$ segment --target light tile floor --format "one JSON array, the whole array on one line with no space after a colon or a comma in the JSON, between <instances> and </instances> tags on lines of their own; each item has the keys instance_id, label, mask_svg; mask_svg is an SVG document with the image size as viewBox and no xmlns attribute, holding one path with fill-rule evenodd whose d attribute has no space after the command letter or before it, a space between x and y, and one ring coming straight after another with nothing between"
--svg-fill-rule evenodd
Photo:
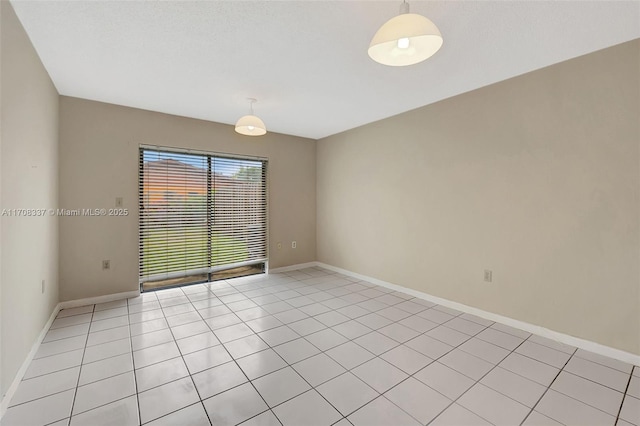
<instances>
[{"instance_id":1,"label":"light tile floor","mask_svg":"<svg viewBox=\"0 0 640 426\"><path fill-rule=\"evenodd\" d=\"M575 348L365 282L315 267L281 274L262 275L147 293L137 298L61 311L37 352L2 421L2 425L246 425L490 425L640 425L640 368Z\"/></svg>"}]
</instances>

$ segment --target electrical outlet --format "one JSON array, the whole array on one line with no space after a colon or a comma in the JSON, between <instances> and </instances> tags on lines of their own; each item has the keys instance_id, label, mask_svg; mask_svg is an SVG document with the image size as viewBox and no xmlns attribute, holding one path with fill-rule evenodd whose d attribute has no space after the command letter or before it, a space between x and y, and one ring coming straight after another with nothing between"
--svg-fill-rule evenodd
<instances>
[{"instance_id":1,"label":"electrical outlet","mask_svg":"<svg viewBox=\"0 0 640 426\"><path fill-rule=\"evenodd\" d=\"M297 247L297 243L296 241L292 241L292 244L291 245L293 249L296 249Z\"/></svg>"},{"instance_id":2,"label":"electrical outlet","mask_svg":"<svg viewBox=\"0 0 640 426\"><path fill-rule=\"evenodd\" d=\"M121 197L116 197L115 202L115 207L122 207L123 205L123 198Z\"/></svg>"},{"instance_id":3,"label":"electrical outlet","mask_svg":"<svg viewBox=\"0 0 640 426\"><path fill-rule=\"evenodd\" d=\"M277 242L277 249L280 250L282 249L282 244L281 242Z\"/></svg>"},{"instance_id":4,"label":"electrical outlet","mask_svg":"<svg viewBox=\"0 0 640 426\"><path fill-rule=\"evenodd\" d=\"M110 260L103 260L102 263L102 268L103 270L107 270L110 269Z\"/></svg>"},{"instance_id":5,"label":"electrical outlet","mask_svg":"<svg viewBox=\"0 0 640 426\"><path fill-rule=\"evenodd\" d=\"M492 282L492 271L490 270L485 270L484 273L484 281L487 282Z\"/></svg>"},{"instance_id":6,"label":"electrical outlet","mask_svg":"<svg viewBox=\"0 0 640 426\"><path fill-rule=\"evenodd\" d=\"M41 282L41 293L44 294L45 290L45 282L44 278Z\"/></svg>"}]
</instances>

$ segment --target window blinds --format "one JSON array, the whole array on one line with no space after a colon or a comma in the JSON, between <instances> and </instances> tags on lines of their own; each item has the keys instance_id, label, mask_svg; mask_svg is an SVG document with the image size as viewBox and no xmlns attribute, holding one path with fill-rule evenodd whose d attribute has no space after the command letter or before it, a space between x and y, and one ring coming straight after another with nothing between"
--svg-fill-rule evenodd
<instances>
[{"instance_id":1,"label":"window blinds","mask_svg":"<svg viewBox=\"0 0 640 426\"><path fill-rule=\"evenodd\" d=\"M139 274L140 282L155 281L213 272L236 267L266 262L267 208L266 179L266 161L261 159L243 159L200 153L140 148L139 194L140 210Z\"/></svg>"}]
</instances>

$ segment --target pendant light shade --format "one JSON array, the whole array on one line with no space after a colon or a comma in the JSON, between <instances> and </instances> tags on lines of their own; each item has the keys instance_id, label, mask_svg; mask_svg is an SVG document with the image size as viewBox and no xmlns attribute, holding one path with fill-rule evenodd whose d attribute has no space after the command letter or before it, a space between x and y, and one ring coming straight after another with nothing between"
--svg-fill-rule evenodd
<instances>
[{"instance_id":1,"label":"pendant light shade","mask_svg":"<svg viewBox=\"0 0 640 426\"><path fill-rule=\"evenodd\" d=\"M377 31L372 40L368 52L369 56L375 61L388 66L403 66L412 65L423 61L430 57L438 51L443 43L442 35L434 23L422 15L409 13L409 6L406 2L401 5L400 15L389 20Z\"/></svg>"},{"instance_id":2,"label":"pendant light shade","mask_svg":"<svg viewBox=\"0 0 640 426\"><path fill-rule=\"evenodd\" d=\"M238 120L235 127L236 132L244 135L253 136L258 136L266 134L266 127L263 121L258 117L254 115L245 115Z\"/></svg>"},{"instance_id":3,"label":"pendant light shade","mask_svg":"<svg viewBox=\"0 0 640 426\"><path fill-rule=\"evenodd\" d=\"M254 115L253 110L253 103L257 102L256 99L249 98L251 114L241 117L237 122L235 126L235 131L240 134L250 136L259 136L263 135L267 133L266 127L263 121L258 117Z\"/></svg>"}]
</instances>

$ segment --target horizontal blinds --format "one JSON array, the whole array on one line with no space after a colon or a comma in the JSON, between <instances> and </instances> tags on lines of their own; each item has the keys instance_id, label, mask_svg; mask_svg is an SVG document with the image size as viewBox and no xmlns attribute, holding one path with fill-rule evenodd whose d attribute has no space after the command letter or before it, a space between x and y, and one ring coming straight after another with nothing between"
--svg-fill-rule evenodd
<instances>
[{"instance_id":1,"label":"horizontal blinds","mask_svg":"<svg viewBox=\"0 0 640 426\"><path fill-rule=\"evenodd\" d=\"M211 176L212 188L210 200L210 215L212 246L212 267L218 270L222 266L266 259L266 168L264 162L215 157L211 157Z\"/></svg>"},{"instance_id":2,"label":"horizontal blinds","mask_svg":"<svg viewBox=\"0 0 640 426\"><path fill-rule=\"evenodd\" d=\"M261 160L247 160L202 154L183 153L143 148L140 152L140 268L140 282L180 277L219 270L239 265L266 261L266 162Z\"/></svg>"}]
</instances>

